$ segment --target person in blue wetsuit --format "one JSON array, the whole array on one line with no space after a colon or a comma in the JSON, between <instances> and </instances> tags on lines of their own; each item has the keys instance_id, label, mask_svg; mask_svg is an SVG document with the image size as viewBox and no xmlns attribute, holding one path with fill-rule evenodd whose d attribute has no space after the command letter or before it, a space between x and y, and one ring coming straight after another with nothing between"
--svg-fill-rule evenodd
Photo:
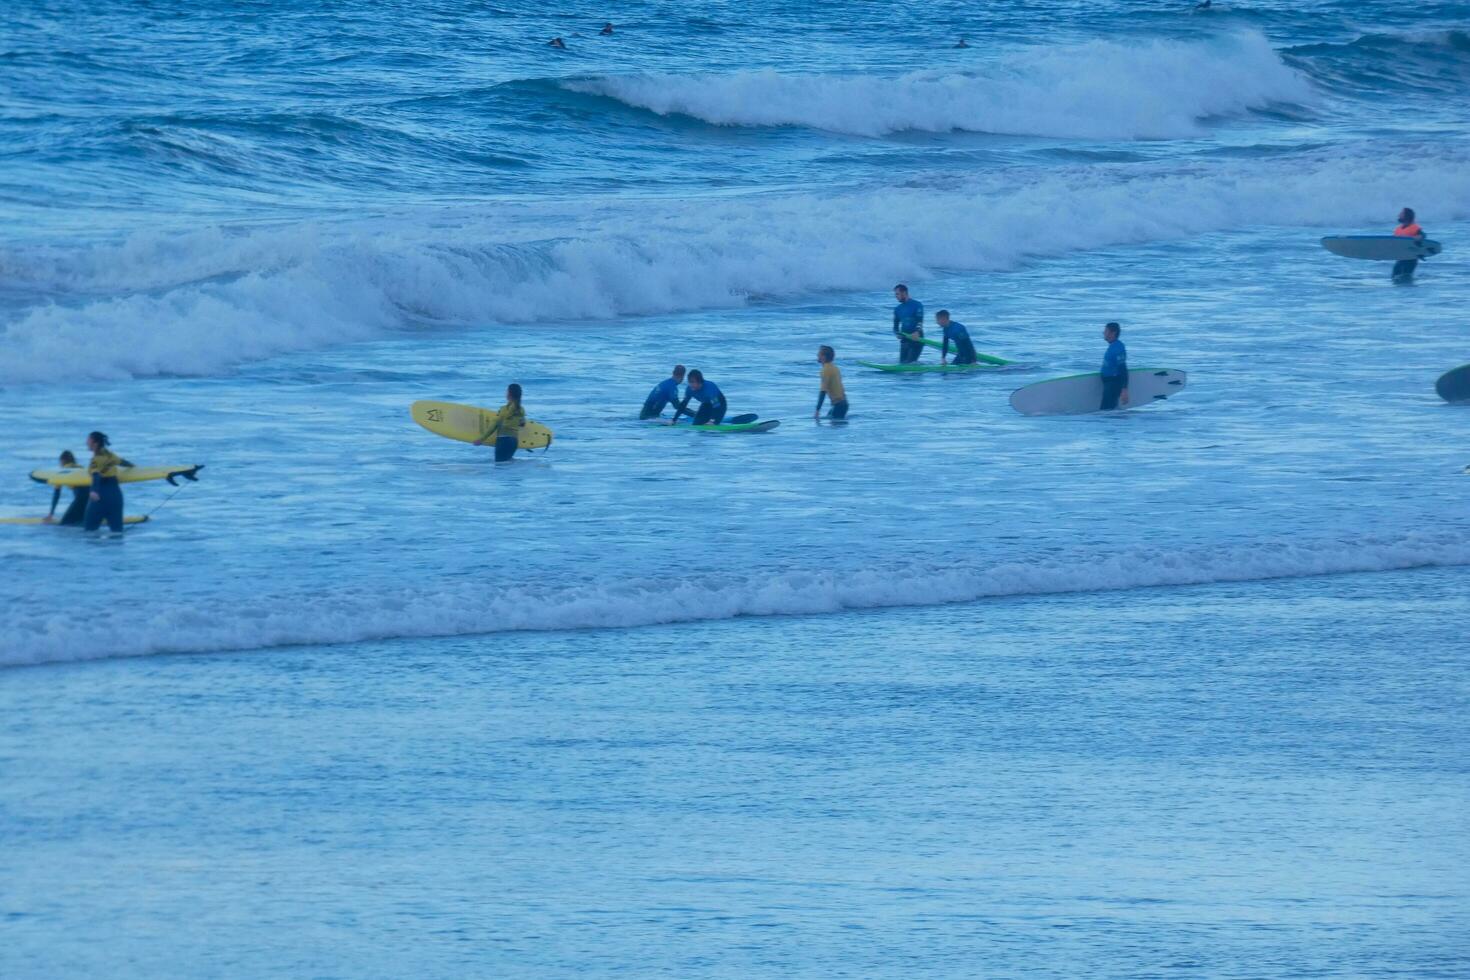
<instances>
[{"instance_id":1,"label":"person in blue wetsuit","mask_svg":"<svg viewBox=\"0 0 1470 980\"><path fill-rule=\"evenodd\" d=\"M686 370L683 365L676 365L670 378L666 378L653 388L646 400L640 413L640 419L646 420L658 417L667 405L679 403L679 386L684 381Z\"/></svg>"},{"instance_id":2,"label":"person in blue wetsuit","mask_svg":"<svg viewBox=\"0 0 1470 980\"><path fill-rule=\"evenodd\" d=\"M923 336L922 326L924 314L923 305L918 301L910 298L908 287L901 283L894 287L894 294L898 302L893 311L893 333L899 337L899 362L905 364L917 362L924 348L920 340Z\"/></svg>"},{"instance_id":3,"label":"person in blue wetsuit","mask_svg":"<svg viewBox=\"0 0 1470 980\"><path fill-rule=\"evenodd\" d=\"M955 357L953 363L957 365L968 365L977 363L978 357L966 327L961 323L952 320L948 310L940 310L935 315L936 324L943 330L943 344L941 348L941 364L945 364L951 342L955 348Z\"/></svg>"},{"instance_id":4,"label":"person in blue wetsuit","mask_svg":"<svg viewBox=\"0 0 1470 980\"><path fill-rule=\"evenodd\" d=\"M1108 322L1103 329L1103 337L1108 344L1100 371L1103 388L1100 410L1107 411L1117 409L1120 404L1125 406L1129 403L1128 387L1129 377L1126 347L1120 339L1121 328L1117 322Z\"/></svg>"},{"instance_id":5,"label":"person in blue wetsuit","mask_svg":"<svg viewBox=\"0 0 1470 980\"><path fill-rule=\"evenodd\" d=\"M89 487L71 487L73 498L59 522L54 518L64 487L53 487L53 496L49 513L43 520L44 524L58 523L62 526L73 526L82 524L89 499ZM80 465L71 451L67 450L60 453L59 464L61 469L78 469Z\"/></svg>"},{"instance_id":6,"label":"person in blue wetsuit","mask_svg":"<svg viewBox=\"0 0 1470 980\"><path fill-rule=\"evenodd\" d=\"M677 407L672 421L677 422L681 414L692 414L694 425L719 424L725 417L728 408L725 397L719 388L712 382L705 380L701 372L697 369L688 371L686 393L684 399ZM699 407L696 412L688 412L687 407L691 400L699 402Z\"/></svg>"},{"instance_id":7,"label":"person in blue wetsuit","mask_svg":"<svg viewBox=\"0 0 1470 980\"><path fill-rule=\"evenodd\" d=\"M88 467L91 478L90 490L83 520L83 528L88 531L97 530L102 522L106 521L111 531L120 533L123 529L123 511L124 501L119 482L119 472L126 462L109 450L110 441L104 433L95 431L88 435L87 444L93 455Z\"/></svg>"}]
</instances>

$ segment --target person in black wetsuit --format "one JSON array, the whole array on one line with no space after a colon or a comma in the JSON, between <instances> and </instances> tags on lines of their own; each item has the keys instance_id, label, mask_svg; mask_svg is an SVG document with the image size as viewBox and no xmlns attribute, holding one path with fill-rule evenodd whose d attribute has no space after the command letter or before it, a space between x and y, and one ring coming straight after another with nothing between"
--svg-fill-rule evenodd
<instances>
[{"instance_id":1,"label":"person in black wetsuit","mask_svg":"<svg viewBox=\"0 0 1470 980\"><path fill-rule=\"evenodd\" d=\"M54 517L64 488L57 485L54 489L49 514L43 519L44 523L57 523L63 526L71 526L80 525L83 521L88 501L89 488L85 486L66 488L72 491L74 497L58 522ZM71 451L67 450L60 453L59 464L61 469L79 469L80 465Z\"/></svg>"},{"instance_id":2,"label":"person in black wetsuit","mask_svg":"<svg viewBox=\"0 0 1470 980\"><path fill-rule=\"evenodd\" d=\"M93 455L88 467L91 478L90 490L87 496L88 502L84 513L83 528L88 531L96 531L105 520L110 530L116 533L123 531L123 512L124 500L119 483L120 470L128 464L109 449L110 439L101 431L94 431L88 435L87 444Z\"/></svg>"},{"instance_id":3,"label":"person in black wetsuit","mask_svg":"<svg viewBox=\"0 0 1470 980\"><path fill-rule=\"evenodd\" d=\"M1103 337L1108 344L1100 371L1103 392L1099 411L1112 411L1121 404L1125 406L1129 403L1128 385L1129 381L1126 346L1119 340L1121 329L1117 322L1109 322L1104 326Z\"/></svg>"},{"instance_id":4,"label":"person in black wetsuit","mask_svg":"<svg viewBox=\"0 0 1470 980\"><path fill-rule=\"evenodd\" d=\"M679 386L684 381L686 370L683 365L675 365L670 377L663 380L651 390L640 412L640 419L645 420L659 417L666 406L679 403Z\"/></svg>"}]
</instances>

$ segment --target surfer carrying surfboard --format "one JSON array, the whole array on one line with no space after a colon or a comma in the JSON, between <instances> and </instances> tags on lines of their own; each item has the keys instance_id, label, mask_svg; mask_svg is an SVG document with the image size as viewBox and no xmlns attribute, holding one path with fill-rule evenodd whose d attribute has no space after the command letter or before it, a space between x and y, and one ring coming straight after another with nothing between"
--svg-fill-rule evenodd
<instances>
[{"instance_id":1,"label":"surfer carrying surfboard","mask_svg":"<svg viewBox=\"0 0 1470 980\"><path fill-rule=\"evenodd\" d=\"M1426 233L1417 222L1414 210L1406 207L1402 209L1398 216L1398 224L1393 233L1394 237L1404 237L1422 240L1426 237ZM1395 262L1392 270L1391 279L1396 282L1404 282L1412 279L1419 259L1403 259Z\"/></svg>"},{"instance_id":2,"label":"surfer carrying surfboard","mask_svg":"<svg viewBox=\"0 0 1470 980\"><path fill-rule=\"evenodd\" d=\"M83 522L89 497L88 488L84 486L72 487L73 499L59 521L61 526L75 526ZM53 496L48 514L42 521L47 524L56 523L55 514L63 488L57 485L53 490ZM61 469L77 469L81 467L71 450L64 450L59 457L59 465Z\"/></svg>"},{"instance_id":3,"label":"surfer carrying surfboard","mask_svg":"<svg viewBox=\"0 0 1470 980\"><path fill-rule=\"evenodd\" d=\"M817 360L821 367L821 377L819 395L814 416L815 420L820 418L824 400L830 396L832 405L828 417L834 420L844 420L849 410L840 371L835 364L835 350L830 346L824 345L819 348Z\"/></svg>"},{"instance_id":4,"label":"surfer carrying surfboard","mask_svg":"<svg viewBox=\"0 0 1470 980\"><path fill-rule=\"evenodd\" d=\"M1120 339L1121 328L1117 322L1108 322L1103 329L1103 337L1108 344L1100 370L1103 388L1100 410L1107 411L1115 409L1121 404L1125 406L1129 403L1128 387L1129 377L1126 347Z\"/></svg>"},{"instance_id":5,"label":"surfer carrying surfboard","mask_svg":"<svg viewBox=\"0 0 1470 980\"><path fill-rule=\"evenodd\" d=\"M93 455L87 467L92 479L83 521L83 528L88 531L97 530L104 519L112 532L117 533L123 531L123 511L124 501L118 478L120 468L126 465L124 461L109 449L110 439L101 431L94 431L88 435L87 444Z\"/></svg>"},{"instance_id":6,"label":"surfer carrying surfboard","mask_svg":"<svg viewBox=\"0 0 1470 980\"><path fill-rule=\"evenodd\" d=\"M901 364L916 363L924 348L922 340L924 335L922 327L924 312L922 303L910 298L907 284L899 283L894 288L894 294L898 302L893 311L893 333L899 337L899 360Z\"/></svg>"},{"instance_id":7,"label":"surfer carrying surfboard","mask_svg":"<svg viewBox=\"0 0 1470 980\"><path fill-rule=\"evenodd\" d=\"M941 348L941 364L946 363L950 345L953 342L955 349L954 365L968 365L977 363L978 356L967 330L963 324L952 320L948 310L940 310L935 315L936 324L943 330L943 342Z\"/></svg>"},{"instance_id":8,"label":"surfer carrying surfboard","mask_svg":"<svg viewBox=\"0 0 1470 980\"><path fill-rule=\"evenodd\" d=\"M716 424L723 422L727 411L727 402L721 390L715 384L704 379L701 371L696 369L688 371L686 393L683 399L677 407L672 420L676 424L681 414L691 414L695 425ZM695 413L688 412L687 407L691 399L701 404Z\"/></svg>"},{"instance_id":9,"label":"surfer carrying surfboard","mask_svg":"<svg viewBox=\"0 0 1470 980\"><path fill-rule=\"evenodd\" d=\"M640 413L640 419L645 420L659 417L668 404L677 404L679 400L679 386L684 381L686 370L683 365L675 365L671 377L665 379L655 386L647 397Z\"/></svg>"},{"instance_id":10,"label":"surfer carrying surfboard","mask_svg":"<svg viewBox=\"0 0 1470 980\"><path fill-rule=\"evenodd\" d=\"M512 459L519 446L521 428L526 424L526 415L522 405L523 390L519 384L512 383L508 386L506 394L506 404L499 409L489 427L473 444L482 446L494 438L495 462L503 462Z\"/></svg>"}]
</instances>

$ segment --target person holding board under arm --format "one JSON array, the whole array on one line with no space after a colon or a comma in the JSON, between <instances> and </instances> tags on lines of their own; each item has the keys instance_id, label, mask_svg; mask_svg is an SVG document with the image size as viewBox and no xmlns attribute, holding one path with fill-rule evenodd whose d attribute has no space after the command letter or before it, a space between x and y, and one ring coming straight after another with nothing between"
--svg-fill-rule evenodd
<instances>
[{"instance_id":1,"label":"person holding board under arm","mask_svg":"<svg viewBox=\"0 0 1470 980\"><path fill-rule=\"evenodd\" d=\"M88 467L92 478L83 523L84 530L90 531L97 530L102 522L106 521L111 531L120 533L123 529L123 498L118 479L120 468L125 465L124 460L109 450L110 441L106 435L98 430L88 435L87 444L93 455Z\"/></svg>"},{"instance_id":2,"label":"person holding board under arm","mask_svg":"<svg viewBox=\"0 0 1470 980\"><path fill-rule=\"evenodd\" d=\"M943 330L943 343L941 349L941 364L945 364L951 342L955 348L955 365L968 365L977 363L978 359L977 354L967 330L963 324L952 320L948 310L940 310L935 314L936 324Z\"/></svg>"},{"instance_id":3,"label":"person holding board under arm","mask_svg":"<svg viewBox=\"0 0 1470 980\"><path fill-rule=\"evenodd\" d=\"M672 420L676 424L681 414L691 414L695 425L718 424L724 420L727 410L726 398L715 384L704 379L701 371L696 369L688 371L685 397L677 407ZM700 403L696 412L688 412L687 407L691 399Z\"/></svg>"},{"instance_id":4,"label":"person holding board under arm","mask_svg":"<svg viewBox=\"0 0 1470 980\"><path fill-rule=\"evenodd\" d=\"M1407 237L1423 240L1427 235L1417 222L1414 210L1410 208L1403 208L1398 217L1398 224L1393 233L1395 237ZM1391 277L1394 282L1405 282L1412 279L1419 259L1404 259L1396 262L1393 267Z\"/></svg>"},{"instance_id":5,"label":"person holding board under arm","mask_svg":"<svg viewBox=\"0 0 1470 980\"><path fill-rule=\"evenodd\" d=\"M653 388L646 400L640 414L640 419L646 420L658 417L667 405L679 403L679 385L683 383L686 371L684 365L676 365L670 378L666 378Z\"/></svg>"},{"instance_id":6,"label":"person holding board under arm","mask_svg":"<svg viewBox=\"0 0 1470 980\"><path fill-rule=\"evenodd\" d=\"M923 336L922 326L924 313L923 305L918 301L910 298L908 287L901 283L894 287L895 297L898 301L893 313L893 333L899 337L899 360L901 364L916 363L924 348L921 340Z\"/></svg>"},{"instance_id":7,"label":"person holding board under arm","mask_svg":"<svg viewBox=\"0 0 1470 980\"><path fill-rule=\"evenodd\" d=\"M1129 403L1128 386L1129 378L1126 347L1120 339L1121 328L1117 322L1108 322L1103 329L1103 337L1108 344L1100 371L1103 387L1103 393L1100 407L1102 411L1114 410L1121 404L1125 406Z\"/></svg>"},{"instance_id":8,"label":"person holding board under arm","mask_svg":"<svg viewBox=\"0 0 1470 980\"><path fill-rule=\"evenodd\" d=\"M513 383L509 385L506 394L507 403L498 410L490 427L474 444L483 445L494 439L495 462L510 461L519 447L521 427L526 424L526 415L522 405L522 386Z\"/></svg>"},{"instance_id":9,"label":"person holding board under arm","mask_svg":"<svg viewBox=\"0 0 1470 980\"><path fill-rule=\"evenodd\" d=\"M828 417L834 420L845 420L849 407L840 371L835 364L835 350L830 346L823 345L819 348L817 359L821 367L821 379L818 399L814 419L820 419L824 400L830 397L832 405Z\"/></svg>"}]
</instances>

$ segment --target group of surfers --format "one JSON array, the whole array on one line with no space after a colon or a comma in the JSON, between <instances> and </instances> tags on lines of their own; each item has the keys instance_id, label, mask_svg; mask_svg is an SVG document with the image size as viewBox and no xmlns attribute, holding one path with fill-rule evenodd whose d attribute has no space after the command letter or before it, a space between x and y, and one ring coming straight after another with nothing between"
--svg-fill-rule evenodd
<instances>
[{"instance_id":1,"label":"group of surfers","mask_svg":"<svg viewBox=\"0 0 1470 980\"><path fill-rule=\"evenodd\" d=\"M68 526L80 525L87 531L97 530L104 521L114 533L123 530L123 497L119 481L119 470L133 465L110 450L110 439L101 431L92 431L87 438L87 445L92 454L87 469L91 479L87 485L70 488L74 497L58 521L55 515L64 488L54 487L50 510L43 521ZM59 463L62 470L81 468L74 454L68 450L60 454Z\"/></svg>"}]
</instances>

